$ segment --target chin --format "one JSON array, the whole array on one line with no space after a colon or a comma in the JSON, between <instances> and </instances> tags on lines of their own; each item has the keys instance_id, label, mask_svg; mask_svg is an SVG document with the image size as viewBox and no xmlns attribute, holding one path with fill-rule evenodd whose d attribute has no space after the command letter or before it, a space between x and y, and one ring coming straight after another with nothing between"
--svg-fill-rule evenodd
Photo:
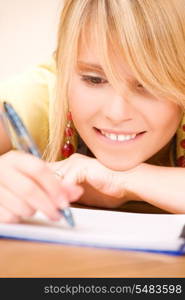
<instances>
[{"instance_id":1,"label":"chin","mask_svg":"<svg viewBox=\"0 0 185 300\"><path fill-rule=\"evenodd\" d=\"M130 161L125 161L121 162L117 161L108 161L104 159L106 158L102 159L99 159L98 157L98 159L102 165L103 164L106 167L114 171L127 171L135 167L142 162L138 161L140 162L133 161L132 162Z\"/></svg>"}]
</instances>

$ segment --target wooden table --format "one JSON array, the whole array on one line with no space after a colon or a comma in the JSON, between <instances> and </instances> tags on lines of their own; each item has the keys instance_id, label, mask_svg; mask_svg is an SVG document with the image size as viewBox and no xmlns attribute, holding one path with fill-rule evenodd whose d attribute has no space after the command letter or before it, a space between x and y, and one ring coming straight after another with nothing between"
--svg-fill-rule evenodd
<instances>
[{"instance_id":1,"label":"wooden table","mask_svg":"<svg viewBox=\"0 0 185 300\"><path fill-rule=\"evenodd\" d=\"M78 278L83 277L139 277L178 277L185 278L185 256L174 256L150 253L129 251L107 250L94 248L58 245L51 244L22 241L0 239L0 277L55 277L74 277ZM125 211L155 213L162 213L164 212L145 203L131 202L122 207L121 210Z\"/></svg>"}]
</instances>

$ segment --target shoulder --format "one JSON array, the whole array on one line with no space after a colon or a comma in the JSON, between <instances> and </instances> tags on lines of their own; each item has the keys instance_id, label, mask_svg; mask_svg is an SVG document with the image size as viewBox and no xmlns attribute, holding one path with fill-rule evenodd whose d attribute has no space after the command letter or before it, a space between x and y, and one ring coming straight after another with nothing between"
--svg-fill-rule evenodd
<instances>
[{"instance_id":1,"label":"shoulder","mask_svg":"<svg viewBox=\"0 0 185 300\"><path fill-rule=\"evenodd\" d=\"M7 98L10 100L16 98L15 102L19 102L22 98L31 100L29 101L31 102L35 100L31 97L35 94L39 95L42 98L53 86L55 79L56 72L55 69L55 63L54 59L50 59L48 62L38 65L29 69L25 72L12 77L7 80L0 82L0 95L1 99L3 98Z\"/></svg>"},{"instance_id":2,"label":"shoulder","mask_svg":"<svg viewBox=\"0 0 185 300\"><path fill-rule=\"evenodd\" d=\"M19 75L13 77L0 83L0 101L6 101L11 103L19 114L23 120L23 121L41 150L43 152L47 142L48 136L48 117L49 103L53 97L55 88L56 76L56 71L55 62L53 58L51 58L45 63L40 64Z\"/></svg>"}]
</instances>

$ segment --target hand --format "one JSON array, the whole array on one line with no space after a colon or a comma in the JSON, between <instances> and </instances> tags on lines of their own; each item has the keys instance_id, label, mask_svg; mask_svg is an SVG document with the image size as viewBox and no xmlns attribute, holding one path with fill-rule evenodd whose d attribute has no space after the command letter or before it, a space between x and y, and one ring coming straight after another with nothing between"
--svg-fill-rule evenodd
<instances>
[{"instance_id":1,"label":"hand","mask_svg":"<svg viewBox=\"0 0 185 300\"><path fill-rule=\"evenodd\" d=\"M80 200L80 202L89 205L101 206L106 207L117 207L121 205L126 200L127 190L126 188L127 184L127 172L120 172L111 170L102 165L97 159L88 157L80 154L72 154L69 158L59 162L50 163L50 168L54 171L56 171L61 178L63 184L78 184L82 185L85 191Z\"/></svg>"},{"instance_id":2,"label":"hand","mask_svg":"<svg viewBox=\"0 0 185 300\"><path fill-rule=\"evenodd\" d=\"M17 151L12 151L0 156L0 222L18 222L23 217L31 216L38 210L42 211L46 216L52 220L59 220L61 216L58 211L59 208L64 208L69 201L75 200L80 197L83 191L82 188L72 185L68 186L66 183L65 187L54 175L48 167L47 163L29 154Z\"/></svg>"}]
</instances>

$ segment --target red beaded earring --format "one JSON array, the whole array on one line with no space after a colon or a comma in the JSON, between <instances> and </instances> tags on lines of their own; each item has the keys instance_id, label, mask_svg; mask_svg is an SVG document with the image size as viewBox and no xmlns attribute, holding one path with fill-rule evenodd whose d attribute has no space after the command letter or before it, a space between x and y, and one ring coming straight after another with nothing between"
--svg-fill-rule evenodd
<instances>
[{"instance_id":1,"label":"red beaded earring","mask_svg":"<svg viewBox=\"0 0 185 300\"><path fill-rule=\"evenodd\" d=\"M61 150L62 156L65 158L67 158L74 153L74 147L72 143L71 142L72 137L74 133L74 131L72 127L72 117L71 112L68 112L67 115L67 124L65 130L65 142Z\"/></svg>"}]
</instances>

